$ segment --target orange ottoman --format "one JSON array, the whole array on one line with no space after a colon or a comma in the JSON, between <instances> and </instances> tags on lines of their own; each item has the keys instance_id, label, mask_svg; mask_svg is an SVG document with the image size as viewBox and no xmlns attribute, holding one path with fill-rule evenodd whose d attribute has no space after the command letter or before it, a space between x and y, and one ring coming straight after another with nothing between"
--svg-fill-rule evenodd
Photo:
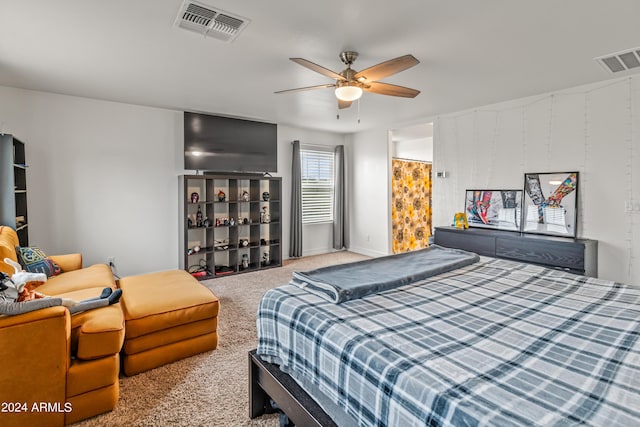
<instances>
[{"instance_id":1,"label":"orange ottoman","mask_svg":"<svg viewBox=\"0 0 640 427\"><path fill-rule=\"evenodd\" d=\"M217 348L217 318L219 310L219 300L209 289L202 285L186 271L181 269L121 278L118 285L124 293L121 300L125 321L125 340L122 352L124 373L129 376L190 356Z\"/></svg>"}]
</instances>

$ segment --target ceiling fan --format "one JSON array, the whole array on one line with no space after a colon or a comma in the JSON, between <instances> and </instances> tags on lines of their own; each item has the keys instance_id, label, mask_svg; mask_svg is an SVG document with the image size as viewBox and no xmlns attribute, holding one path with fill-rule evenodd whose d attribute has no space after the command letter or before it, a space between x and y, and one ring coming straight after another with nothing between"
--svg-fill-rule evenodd
<instances>
[{"instance_id":1,"label":"ceiling fan","mask_svg":"<svg viewBox=\"0 0 640 427\"><path fill-rule=\"evenodd\" d=\"M350 108L352 102L360 98L363 91L385 95L412 98L416 97L421 91L405 87L379 82L379 80L405 70L418 64L418 60L410 54L386 61L358 72L350 67L358 57L358 52L350 51L344 51L340 53L340 59L348 67L339 73L338 73L302 58L290 58L290 60L311 70L331 78L335 79L335 83L278 91L274 93L284 93L333 87L338 101L338 109Z\"/></svg>"}]
</instances>

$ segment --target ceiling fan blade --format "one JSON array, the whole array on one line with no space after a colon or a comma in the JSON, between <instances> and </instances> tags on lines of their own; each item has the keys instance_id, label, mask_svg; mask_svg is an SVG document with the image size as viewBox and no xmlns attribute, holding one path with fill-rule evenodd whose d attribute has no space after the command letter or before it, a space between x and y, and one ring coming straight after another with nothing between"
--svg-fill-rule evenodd
<instances>
[{"instance_id":1,"label":"ceiling fan blade","mask_svg":"<svg viewBox=\"0 0 640 427\"><path fill-rule=\"evenodd\" d=\"M351 106L352 102L353 101L345 101L338 99L338 108L341 109L349 108Z\"/></svg>"},{"instance_id":2,"label":"ceiling fan blade","mask_svg":"<svg viewBox=\"0 0 640 427\"><path fill-rule=\"evenodd\" d=\"M305 59L301 58L289 58L290 60L299 64L311 70L331 78L341 80L346 80L344 77L337 73Z\"/></svg>"},{"instance_id":3,"label":"ceiling fan blade","mask_svg":"<svg viewBox=\"0 0 640 427\"><path fill-rule=\"evenodd\" d=\"M420 62L410 54L393 59L384 62L373 66L359 72L355 74L354 78L358 80L362 78L367 82L379 80L407 69L418 64Z\"/></svg>"},{"instance_id":4,"label":"ceiling fan blade","mask_svg":"<svg viewBox=\"0 0 640 427\"><path fill-rule=\"evenodd\" d=\"M362 89L365 91L385 95L401 97L414 98L421 92L417 90L401 86L378 82L370 82Z\"/></svg>"},{"instance_id":5,"label":"ceiling fan blade","mask_svg":"<svg viewBox=\"0 0 640 427\"><path fill-rule=\"evenodd\" d=\"M277 91L273 93L277 93L276 94L292 92L304 91L309 90L327 88L331 87L334 88L336 84L324 84L322 85L318 85L306 87L292 89Z\"/></svg>"}]
</instances>

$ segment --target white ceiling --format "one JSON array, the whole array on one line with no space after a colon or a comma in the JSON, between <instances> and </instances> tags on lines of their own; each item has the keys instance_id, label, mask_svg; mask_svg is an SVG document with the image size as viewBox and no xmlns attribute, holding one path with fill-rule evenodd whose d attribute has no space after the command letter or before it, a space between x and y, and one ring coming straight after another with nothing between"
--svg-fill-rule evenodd
<instances>
[{"instance_id":1,"label":"white ceiling","mask_svg":"<svg viewBox=\"0 0 640 427\"><path fill-rule=\"evenodd\" d=\"M640 0L393 0L326 0L313 2L301 0L203 0L207 4L250 19L250 25L230 44L182 30L173 25L183 0L0 0L0 85L174 109L242 117L337 132L351 132L380 127L394 128L422 122L435 115L612 78L592 58L640 45ZM343 50L356 50L361 54L353 68L358 70L411 52L422 63L382 81L422 90L415 100L365 93L360 104L358 125L356 103L336 120L336 101L331 89L275 95L273 91L333 82L287 59L299 56L338 72L344 68L337 55Z\"/></svg>"}]
</instances>

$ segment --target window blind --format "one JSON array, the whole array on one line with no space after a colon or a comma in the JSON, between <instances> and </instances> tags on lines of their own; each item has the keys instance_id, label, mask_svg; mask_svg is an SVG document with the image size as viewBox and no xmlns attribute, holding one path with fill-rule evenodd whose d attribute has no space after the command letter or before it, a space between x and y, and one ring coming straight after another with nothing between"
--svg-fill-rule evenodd
<instances>
[{"instance_id":1,"label":"window blind","mask_svg":"<svg viewBox=\"0 0 640 427\"><path fill-rule=\"evenodd\" d=\"M313 223L333 222L334 169L334 155L333 151L324 151L305 148L301 148L300 152L301 156L302 194L302 223Z\"/></svg>"}]
</instances>

